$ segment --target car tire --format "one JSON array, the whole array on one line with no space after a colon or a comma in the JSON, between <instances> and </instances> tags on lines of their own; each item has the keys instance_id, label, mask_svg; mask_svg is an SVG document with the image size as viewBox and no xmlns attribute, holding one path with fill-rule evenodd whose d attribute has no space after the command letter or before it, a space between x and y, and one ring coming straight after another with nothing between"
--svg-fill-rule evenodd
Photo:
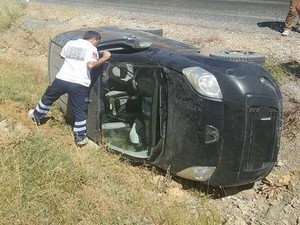
<instances>
[{"instance_id":1,"label":"car tire","mask_svg":"<svg viewBox=\"0 0 300 225\"><path fill-rule=\"evenodd\" d=\"M163 29L159 27L149 26L132 26L125 28L129 30L142 31L146 32L160 36L163 36Z\"/></svg>"},{"instance_id":2,"label":"car tire","mask_svg":"<svg viewBox=\"0 0 300 225\"><path fill-rule=\"evenodd\" d=\"M265 56L262 55L262 54L255 52L248 51L232 50L224 50L226 51L222 51L213 53L210 54L210 57L215 58L227 60L232 61L244 61L256 63L262 65L264 65L265 61Z\"/></svg>"}]
</instances>

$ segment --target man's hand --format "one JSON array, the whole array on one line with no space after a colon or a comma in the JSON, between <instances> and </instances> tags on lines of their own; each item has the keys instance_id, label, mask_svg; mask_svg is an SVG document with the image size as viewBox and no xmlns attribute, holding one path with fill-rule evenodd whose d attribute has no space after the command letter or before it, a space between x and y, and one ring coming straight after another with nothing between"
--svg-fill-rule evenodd
<instances>
[{"instance_id":1,"label":"man's hand","mask_svg":"<svg viewBox=\"0 0 300 225\"><path fill-rule=\"evenodd\" d=\"M106 61L107 60L111 57L111 53L109 51L105 51L104 53L103 51L103 54L101 58L99 59L102 59Z\"/></svg>"},{"instance_id":2,"label":"man's hand","mask_svg":"<svg viewBox=\"0 0 300 225\"><path fill-rule=\"evenodd\" d=\"M101 65L107 60L111 57L111 53L109 51L105 51L100 59L94 62L91 62L93 61L87 63L88 70L89 68L90 70Z\"/></svg>"}]
</instances>

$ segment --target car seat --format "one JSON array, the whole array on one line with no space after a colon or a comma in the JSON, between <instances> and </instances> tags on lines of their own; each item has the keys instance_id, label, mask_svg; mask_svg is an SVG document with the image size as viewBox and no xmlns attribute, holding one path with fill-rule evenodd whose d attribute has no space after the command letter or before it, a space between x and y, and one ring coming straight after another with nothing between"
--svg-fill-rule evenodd
<instances>
[{"instance_id":1,"label":"car seat","mask_svg":"<svg viewBox=\"0 0 300 225\"><path fill-rule=\"evenodd\" d=\"M144 147L148 147L152 145L152 139L153 141L152 132L152 120L153 100L153 96L155 88L154 71L151 67L146 67L144 68L140 68L136 71L133 82L135 88L137 92L141 102L141 110L134 123L134 127Z\"/></svg>"},{"instance_id":2,"label":"car seat","mask_svg":"<svg viewBox=\"0 0 300 225\"><path fill-rule=\"evenodd\" d=\"M123 121L132 124L135 118L140 110L140 105L137 93L133 87L132 82L132 77L117 77L110 73L109 74L109 78L105 85L107 90L104 97L105 101L105 107L106 113L109 117L114 119L118 121Z\"/></svg>"}]
</instances>

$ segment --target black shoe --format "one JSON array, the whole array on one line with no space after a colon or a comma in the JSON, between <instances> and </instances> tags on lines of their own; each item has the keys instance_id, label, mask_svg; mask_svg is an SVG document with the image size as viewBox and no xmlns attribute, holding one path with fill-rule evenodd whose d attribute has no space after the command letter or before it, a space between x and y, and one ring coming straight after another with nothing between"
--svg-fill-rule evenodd
<instances>
[{"instance_id":1,"label":"black shoe","mask_svg":"<svg viewBox=\"0 0 300 225\"><path fill-rule=\"evenodd\" d=\"M82 147L86 145L88 142L89 141L87 137L86 137L82 140L76 140L76 144L78 147Z\"/></svg>"},{"instance_id":2,"label":"black shoe","mask_svg":"<svg viewBox=\"0 0 300 225\"><path fill-rule=\"evenodd\" d=\"M38 126L40 125L40 121L36 114L34 113L34 109L30 109L32 110L29 110L28 115L31 119L34 124Z\"/></svg>"}]
</instances>

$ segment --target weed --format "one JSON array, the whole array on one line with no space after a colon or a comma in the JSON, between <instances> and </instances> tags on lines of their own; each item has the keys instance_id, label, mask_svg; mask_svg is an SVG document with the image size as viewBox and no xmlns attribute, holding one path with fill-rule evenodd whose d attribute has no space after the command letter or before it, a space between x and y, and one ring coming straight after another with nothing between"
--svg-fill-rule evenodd
<instances>
[{"instance_id":1,"label":"weed","mask_svg":"<svg viewBox=\"0 0 300 225\"><path fill-rule=\"evenodd\" d=\"M0 58L0 76L1 80L0 89L0 102L9 99L22 104L27 104L31 103L36 102L45 87L43 76L42 77L43 72L38 68L33 65L28 63L21 60L16 61L16 58L10 59Z\"/></svg>"},{"instance_id":2,"label":"weed","mask_svg":"<svg viewBox=\"0 0 300 225\"><path fill-rule=\"evenodd\" d=\"M24 7L21 3L21 1L13 0L1 0L0 3L0 30L2 30L9 29L10 27L14 22L22 13L23 7Z\"/></svg>"},{"instance_id":3,"label":"weed","mask_svg":"<svg viewBox=\"0 0 300 225\"><path fill-rule=\"evenodd\" d=\"M277 80L277 82L281 84L285 82L291 78L291 71L288 70L283 64L277 63L270 61L266 61L265 66L266 70Z\"/></svg>"}]
</instances>

